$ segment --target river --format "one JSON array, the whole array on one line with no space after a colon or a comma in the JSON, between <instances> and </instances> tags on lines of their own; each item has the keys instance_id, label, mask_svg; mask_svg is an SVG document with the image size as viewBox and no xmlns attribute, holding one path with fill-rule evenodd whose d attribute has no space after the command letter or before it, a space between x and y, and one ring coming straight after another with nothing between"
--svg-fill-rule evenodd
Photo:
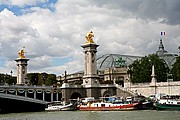
<instances>
[{"instance_id":1,"label":"river","mask_svg":"<svg viewBox=\"0 0 180 120\"><path fill-rule=\"evenodd\" d=\"M166 111L148 110L138 110L136 111L65 111L47 112L38 112L20 113L1 114L0 115L0 120L179 120L180 118L180 111Z\"/></svg>"}]
</instances>

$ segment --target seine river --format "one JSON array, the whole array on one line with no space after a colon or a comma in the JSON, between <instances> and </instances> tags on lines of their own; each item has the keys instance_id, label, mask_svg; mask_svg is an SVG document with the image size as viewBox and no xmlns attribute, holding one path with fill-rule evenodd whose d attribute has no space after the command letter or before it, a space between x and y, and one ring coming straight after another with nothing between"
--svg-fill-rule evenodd
<instances>
[{"instance_id":1,"label":"seine river","mask_svg":"<svg viewBox=\"0 0 180 120\"><path fill-rule=\"evenodd\" d=\"M65 111L47 112L39 112L21 113L2 114L0 114L0 120L180 120L180 111L164 111L148 110L144 110L142 111L96 111Z\"/></svg>"}]
</instances>

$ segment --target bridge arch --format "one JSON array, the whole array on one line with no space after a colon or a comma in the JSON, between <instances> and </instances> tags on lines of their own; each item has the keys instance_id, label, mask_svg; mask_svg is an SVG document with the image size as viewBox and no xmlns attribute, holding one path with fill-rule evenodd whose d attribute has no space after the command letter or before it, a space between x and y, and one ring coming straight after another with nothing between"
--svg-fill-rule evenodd
<instances>
[{"instance_id":1,"label":"bridge arch","mask_svg":"<svg viewBox=\"0 0 180 120\"><path fill-rule=\"evenodd\" d=\"M82 95L80 93L76 92L75 92L71 95L70 99L73 99L82 98Z\"/></svg>"},{"instance_id":2,"label":"bridge arch","mask_svg":"<svg viewBox=\"0 0 180 120\"><path fill-rule=\"evenodd\" d=\"M103 93L103 97L108 97L112 96L111 92L108 90Z\"/></svg>"}]
</instances>

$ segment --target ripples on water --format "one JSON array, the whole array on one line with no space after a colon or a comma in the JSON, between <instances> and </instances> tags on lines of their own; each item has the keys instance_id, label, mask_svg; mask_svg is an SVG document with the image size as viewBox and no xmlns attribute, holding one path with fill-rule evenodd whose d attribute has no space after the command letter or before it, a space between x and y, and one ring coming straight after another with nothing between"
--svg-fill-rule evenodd
<instances>
[{"instance_id":1,"label":"ripples on water","mask_svg":"<svg viewBox=\"0 0 180 120\"><path fill-rule=\"evenodd\" d=\"M180 111L163 111L149 110L145 110L143 111L65 111L47 112L40 112L22 113L18 113L4 114L0 114L0 120L180 120Z\"/></svg>"}]
</instances>

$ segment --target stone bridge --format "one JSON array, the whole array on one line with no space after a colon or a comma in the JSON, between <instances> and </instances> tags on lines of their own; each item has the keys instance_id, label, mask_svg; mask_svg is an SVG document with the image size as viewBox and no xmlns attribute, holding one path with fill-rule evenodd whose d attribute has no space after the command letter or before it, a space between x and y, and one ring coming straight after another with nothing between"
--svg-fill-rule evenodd
<instances>
[{"instance_id":1,"label":"stone bridge","mask_svg":"<svg viewBox=\"0 0 180 120\"><path fill-rule=\"evenodd\" d=\"M116 96L125 98L125 97L129 96L133 96L134 94L132 92L128 91L122 87L118 86L119 85L109 84L102 84L96 87L84 87L81 85L76 85L68 86L68 88L61 88L62 92L62 98L63 96L66 101L68 101L70 99L84 98L87 97L94 97L96 99L100 98L98 97L103 97Z\"/></svg>"},{"instance_id":2,"label":"stone bridge","mask_svg":"<svg viewBox=\"0 0 180 120\"><path fill-rule=\"evenodd\" d=\"M98 99L100 97L116 96L123 97L132 96L133 94L122 87L112 84L103 84L105 85L100 85L96 87L85 87L81 85L71 85L67 87L63 87L55 86L57 87L49 86L18 86L14 85L10 86L0 86L0 93L8 94L26 97L30 98L37 99L48 102L66 100L64 101L69 101L69 99L73 99L89 97L94 97Z\"/></svg>"}]
</instances>

